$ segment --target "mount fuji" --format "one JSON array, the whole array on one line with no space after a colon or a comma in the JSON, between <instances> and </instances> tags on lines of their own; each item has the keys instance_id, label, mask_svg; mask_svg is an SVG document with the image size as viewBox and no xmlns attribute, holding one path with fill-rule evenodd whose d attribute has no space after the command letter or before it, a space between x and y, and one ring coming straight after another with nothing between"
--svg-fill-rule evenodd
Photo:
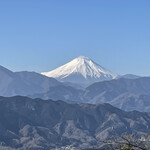
<instances>
[{"instance_id":1,"label":"mount fuji","mask_svg":"<svg viewBox=\"0 0 150 150\"><path fill-rule=\"evenodd\" d=\"M92 83L106 80L110 80L118 78L119 75L108 70L104 68L87 57L83 56L79 56L66 64L57 68L56 69L49 72L43 72L40 74L50 77L52 77L58 80L58 81L65 82L69 82L75 84L79 84L83 86L86 86L92 84Z\"/></svg>"}]
</instances>

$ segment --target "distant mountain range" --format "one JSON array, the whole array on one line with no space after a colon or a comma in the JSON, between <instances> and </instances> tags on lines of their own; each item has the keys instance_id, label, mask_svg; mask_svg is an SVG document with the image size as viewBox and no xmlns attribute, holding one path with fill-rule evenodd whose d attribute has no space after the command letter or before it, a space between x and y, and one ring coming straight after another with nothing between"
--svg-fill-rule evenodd
<instances>
[{"instance_id":1,"label":"distant mountain range","mask_svg":"<svg viewBox=\"0 0 150 150\"><path fill-rule=\"evenodd\" d=\"M86 88L84 94L84 100L86 100L90 103L96 104L97 103L109 103L121 109L129 111L132 110L146 111L150 111L150 77L142 77L144 78L131 79L127 79L123 78L115 80L100 82L93 84Z\"/></svg>"},{"instance_id":2,"label":"distant mountain range","mask_svg":"<svg viewBox=\"0 0 150 150\"><path fill-rule=\"evenodd\" d=\"M120 76L117 78L121 78L132 79L136 79L142 77L140 76L139 76L131 74L128 74Z\"/></svg>"},{"instance_id":3,"label":"distant mountain range","mask_svg":"<svg viewBox=\"0 0 150 150\"><path fill-rule=\"evenodd\" d=\"M144 134L150 134L150 77L142 77L130 74L121 76L105 69L93 61L86 57L78 57L67 64L53 71L41 74L34 72L29 72L25 71L19 72L13 72L1 66L0 67L0 97L0 123L0 150L15 150L13 149L21 150L46 150L59 148L60 150L64 147L70 146L79 149L102 145L101 141L106 140L109 138L120 136L123 134L134 134L141 136ZM123 111L125 110L130 111L130 112ZM131 111L133 110L139 110L137 111ZM53 101L48 99L53 99Z\"/></svg>"},{"instance_id":4,"label":"distant mountain range","mask_svg":"<svg viewBox=\"0 0 150 150\"><path fill-rule=\"evenodd\" d=\"M132 110L146 111L150 111L150 78L148 77L140 77L135 75L127 74L129 75L120 76L110 72L101 67L88 58L86 57L78 57L69 63L60 68L55 70L54 72L62 69L62 73L61 71L59 72L63 74L63 69L69 68L67 70L78 72L79 76L84 76L83 82L79 82L75 77L74 82L61 82L51 77L46 76L35 72L29 72L25 71L19 72L13 72L1 66L0 67L0 96L5 96L7 97L19 95L26 96L33 98L37 98L58 100L62 100L69 103L90 103L94 104L103 103L108 103L121 109L129 111ZM89 83L91 82L92 84L87 87L82 87L82 83ZM65 80L67 81L70 74L68 71L68 76L66 74ZM101 76L106 77L104 81L97 82L100 80L102 80ZM93 81L98 81L93 84ZM112 78L106 78L110 76Z\"/></svg>"},{"instance_id":5,"label":"distant mountain range","mask_svg":"<svg viewBox=\"0 0 150 150\"><path fill-rule=\"evenodd\" d=\"M36 99L32 99L25 97L18 96L16 97L7 98L3 97L0 97L0 150L47 150L70 146L81 149L84 148L88 148L101 145L101 141L125 134L135 134L139 136L146 134L150 134L150 113L141 113L136 111L130 112L126 112L112 106L108 104L100 104L96 105L88 104L68 104L64 102L60 101L56 101Z\"/></svg>"},{"instance_id":6,"label":"distant mountain range","mask_svg":"<svg viewBox=\"0 0 150 150\"><path fill-rule=\"evenodd\" d=\"M50 88L54 86L61 85L61 83L57 81L57 80L53 78L49 78L40 74L33 72L21 71L23 72L13 72L1 66L0 67L0 96L8 96L23 95L27 95L39 93L45 92L50 90Z\"/></svg>"},{"instance_id":7,"label":"distant mountain range","mask_svg":"<svg viewBox=\"0 0 150 150\"><path fill-rule=\"evenodd\" d=\"M51 98L55 100L63 100L70 103L90 103L95 104L104 103L108 103L114 106L124 110L131 111L131 110L146 111L150 112L150 77L142 77L144 78L130 79L124 79L126 78L117 79L109 81L98 82L91 85L83 90L81 90L66 86L58 86L53 88L47 92L45 93L37 94L30 96L33 98L39 97L45 99Z\"/></svg>"}]
</instances>

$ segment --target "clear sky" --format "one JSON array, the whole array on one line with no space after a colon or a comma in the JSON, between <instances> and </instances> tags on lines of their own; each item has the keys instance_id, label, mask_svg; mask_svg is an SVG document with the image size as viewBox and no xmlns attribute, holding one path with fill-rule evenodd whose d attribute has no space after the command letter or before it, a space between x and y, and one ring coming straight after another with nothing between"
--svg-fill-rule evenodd
<instances>
[{"instance_id":1,"label":"clear sky","mask_svg":"<svg viewBox=\"0 0 150 150\"><path fill-rule=\"evenodd\" d=\"M48 71L66 63L76 57L82 55L86 56L108 69L119 74L131 73L141 75L150 76L150 0L0 0L0 65L1 65L14 71L26 70L39 72Z\"/></svg>"}]
</instances>

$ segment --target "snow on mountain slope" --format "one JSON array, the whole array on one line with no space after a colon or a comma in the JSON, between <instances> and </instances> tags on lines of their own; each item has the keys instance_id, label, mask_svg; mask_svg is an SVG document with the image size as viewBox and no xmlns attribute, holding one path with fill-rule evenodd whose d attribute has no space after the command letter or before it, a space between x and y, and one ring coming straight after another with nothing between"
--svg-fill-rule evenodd
<instances>
[{"instance_id":1,"label":"snow on mountain slope","mask_svg":"<svg viewBox=\"0 0 150 150\"><path fill-rule=\"evenodd\" d=\"M88 85L92 83L105 80L109 80L114 79L118 77L118 75L107 70L96 63L90 59L86 57L82 56L81 56L74 59L68 63L56 69L49 72L44 72L40 74L46 75L46 76L55 78L60 81L65 82L70 82L84 85Z\"/></svg>"}]
</instances>

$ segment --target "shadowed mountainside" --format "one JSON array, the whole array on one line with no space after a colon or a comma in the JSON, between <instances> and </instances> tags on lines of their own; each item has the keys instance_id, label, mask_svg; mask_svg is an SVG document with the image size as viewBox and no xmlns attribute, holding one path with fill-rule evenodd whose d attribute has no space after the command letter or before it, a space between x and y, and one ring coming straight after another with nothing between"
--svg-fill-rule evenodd
<instances>
[{"instance_id":1,"label":"shadowed mountainside","mask_svg":"<svg viewBox=\"0 0 150 150\"><path fill-rule=\"evenodd\" d=\"M150 115L147 113L141 113L136 111L130 112L126 112L107 104L91 105L93 104L68 104L64 102L60 101L56 101L36 99L32 99L25 97L18 96L9 98L0 97L0 142L3 148L8 147L14 148L19 150L23 149L32 150L30 149L50 150L48 149L69 145L73 145L74 147L83 148L89 147L93 145L99 145L101 140L104 140L112 136L116 136L124 134L128 134L137 133L141 134L144 133L150 133Z\"/></svg>"}]
</instances>

